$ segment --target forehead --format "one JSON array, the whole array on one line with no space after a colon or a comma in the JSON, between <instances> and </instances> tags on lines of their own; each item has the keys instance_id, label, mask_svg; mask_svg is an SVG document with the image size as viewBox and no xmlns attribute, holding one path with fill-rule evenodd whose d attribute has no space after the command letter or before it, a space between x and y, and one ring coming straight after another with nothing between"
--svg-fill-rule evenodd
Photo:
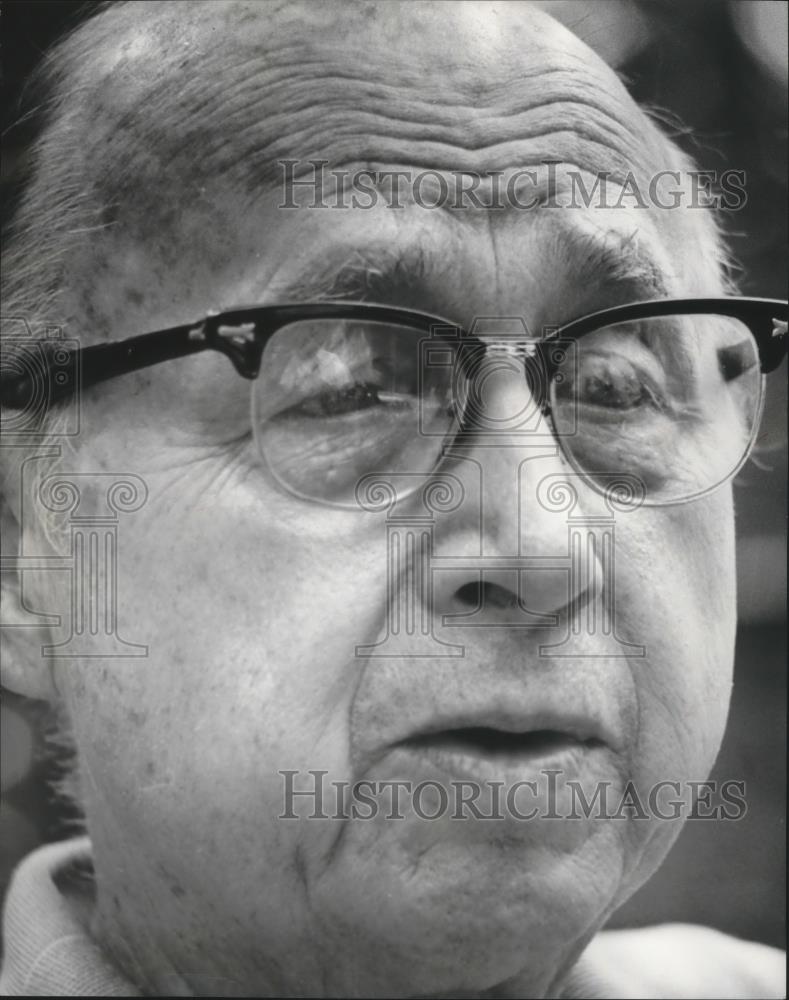
<instances>
[{"instance_id":1,"label":"forehead","mask_svg":"<svg viewBox=\"0 0 789 1000\"><path fill-rule=\"evenodd\" d=\"M92 254L107 258L105 243L132 242L175 272L191 252L218 265L232 255L259 253L249 230L265 231L267 249L274 230L289 229L288 257L303 257L311 239L325 256L328 244L339 244L341 256L382 228L395 246L417 240L402 233L401 221L382 220L373 213L342 213L355 218L293 218L274 211L282 178L281 160L324 160L332 171L370 166L479 173L527 168L552 158L592 176L604 171L618 179L631 172L645 188L654 171L674 166L673 150L631 100L615 75L580 41L540 11L521 4L354 4L286 5L233 2L192 5L186 18L183 4L125 5L99 16L86 34L92 60L77 71L82 101L67 125L85 140L79 146L85 177L109 227L97 239ZM622 247L651 246L641 257L643 273L671 270L654 234L675 221L618 211L592 219L575 210L550 219L518 218L519 231L539 233L557 259L573 256L612 265ZM451 224L476 231L512 228L511 221L482 212L468 212ZM450 224L431 218L433 228Z\"/></svg>"},{"instance_id":2,"label":"forehead","mask_svg":"<svg viewBox=\"0 0 789 1000\"><path fill-rule=\"evenodd\" d=\"M135 5L103 15L92 56L94 85L84 95L85 116L102 140L105 159L128 157L135 168L177 165L180 175L228 176L253 191L278 179L277 162L282 157L325 157L333 167L361 161L425 165L436 169L482 171L555 159L592 171L644 174L662 165L669 151L613 74L585 45L541 12L526 5L330 4L289 8L270 4L218 3L191 7L188 19L181 5Z\"/></svg>"}]
</instances>

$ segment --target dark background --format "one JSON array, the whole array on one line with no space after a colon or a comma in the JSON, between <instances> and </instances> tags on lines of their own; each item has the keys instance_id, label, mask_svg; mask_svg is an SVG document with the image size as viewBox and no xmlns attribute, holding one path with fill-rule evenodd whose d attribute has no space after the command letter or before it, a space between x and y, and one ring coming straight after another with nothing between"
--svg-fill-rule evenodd
<instances>
[{"instance_id":1,"label":"dark background","mask_svg":"<svg viewBox=\"0 0 789 1000\"><path fill-rule=\"evenodd\" d=\"M727 734L712 779L745 781L748 811L739 822L690 821L660 873L615 916L614 925L629 926L679 920L702 923L745 937L785 947L786 622L786 364L769 385L764 439L773 443L742 471L737 484L740 620L733 701ZM636 99L654 109L680 144L695 157L701 169L746 171L747 205L725 220L740 267L743 293L786 298L787 231L786 3L712 0L650 0L646 2L561 2L545 5L620 71ZM42 708L4 693L2 707L2 806L0 817L0 894L16 861L42 841L71 833L73 816L54 804L47 785L58 773L42 721ZM53 40L92 10L96 4L7 0L0 9L3 111L2 221L10 219L36 122L19 122L19 99L26 78Z\"/></svg>"}]
</instances>

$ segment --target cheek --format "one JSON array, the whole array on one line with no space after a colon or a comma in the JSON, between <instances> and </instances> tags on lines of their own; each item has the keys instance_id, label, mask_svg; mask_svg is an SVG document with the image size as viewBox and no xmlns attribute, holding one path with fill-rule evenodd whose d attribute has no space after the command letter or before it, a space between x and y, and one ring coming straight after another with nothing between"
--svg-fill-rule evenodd
<instances>
[{"instance_id":1,"label":"cheek","mask_svg":"<svg viewBox=\"0 0 789 1000\"><path fill-rule=\"evenodd\" d=\"M204 802L224 802L225 816L245 802L263 825L277 815L283 785L279 770L327 767L347 775L349 750L348 717L360 667L354 648L376 636L385 608L385 575L380 565L386 538L359 514L328 513L329 525L310 506L268 499L264 505L255 486L198 481L192 469L189 484L161 483L149 475L150 502L129 524L119 543L119 630L126 640L148 646L147 656L101 666L110 681L95 685L96 670L86 665L80 674L81 694L73 699L97 768L107 770L110 762L128 789L168 785L180 804L179 823L193 807L197 818ZM176 494L200 498L199 503L171 501ZM162 809L162 823L175 804L172 800Z\"/></svg>"},{"instance_id":2,"label":"cheek","mask_svg":"<svg viewBox=\"0 0 789 1000\"><path fill-rule=\"evenodd\" d=\"M726 720L731 684L736 617L733 515L730 490L722 490L708 498L681 507L638 511L629 534L623 531L617 566L618 600L634 637L646 647L646 657L632 661L639 706L639 763L649 780L706 778L719 748Z\"/></svg>"},{"instance_id":3,"label":"cheek","mask_svg":"<svg viewBox=\"0 0 789 1000\"><path fill-rule=\"evenodd\" d=\"M265 862L274 853L290 873L298 850L327 851L336 832L333 824L283 825L284 779L280 771L322 768L339 780L349 775L349 716L359 668L354 646L374 639L384 613L386 580L380 565L385 544L378 522L363 527L358 514L320 525L312 507L304 514L291 504L266 509L254 490L192 481L177 493L201 497L200 504L165 503L174 492L149 475L150 502L128 525L119 543L119 631L126 640L148 645L147 656L114 662L85 660L70 667L66 686L78 744L82 747L88 815L96 816L135 853L153 847L176 882L199 886L213 901L234 899L242 907L252 885L265 888L275 907L293 907L300 898L296 879ZM222 884L199 861L207 855L221 860Z\"/></svg>"}]
</instances>

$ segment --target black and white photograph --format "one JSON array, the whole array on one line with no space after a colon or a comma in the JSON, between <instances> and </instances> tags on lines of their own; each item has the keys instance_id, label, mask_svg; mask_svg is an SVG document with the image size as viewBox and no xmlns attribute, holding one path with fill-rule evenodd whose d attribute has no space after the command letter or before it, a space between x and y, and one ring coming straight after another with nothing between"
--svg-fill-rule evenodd
<instances>
[{"instance_id":1,"label":"black and white photograph","mask_svg":"<svg viewBox=\"0 0 789 1000\"><path fill-rule=\"evenodd\" d=\"M786 997L788 32L785 0L1 0L2 116L0 450L1 573L0 996L767 1000Z\"/></svg>"}]
</instances>

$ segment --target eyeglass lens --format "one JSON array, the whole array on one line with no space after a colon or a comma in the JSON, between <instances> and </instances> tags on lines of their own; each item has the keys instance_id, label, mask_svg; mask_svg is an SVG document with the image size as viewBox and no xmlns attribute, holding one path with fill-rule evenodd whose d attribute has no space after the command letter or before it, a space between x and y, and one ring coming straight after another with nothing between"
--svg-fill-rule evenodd
<instances>
[{"instance_id":1,"label":"eyeglass lens","mask_svg":"<svg viewBox=\"0 0 789 1000\"><path fill-rule=\"evenodd\" d=\"M538 402L549 400L554 433L571 465L594 480L613 473L640 477L650 504L674 503L707 492L732 475L747 456L756 431L761 404L762 381L756 342L742 322L717 315L678 315L610 325L571 341L558 341L526 362L524 352L506 343L501 354L492 345L483 362L469 365L462 344L431 338L424 330L385 323L335 318L302 320L281 327L266 344L259 377L253 385L253 425L262 457L281 485L298 496L331 504L355 507L355 485L368 473L429 473L438 465L446 438L457 433L460 417L487 430L526 434L537 429ZM513 371L517 370L519 389L512 391Z\"/></svg>"}]
</instances>

